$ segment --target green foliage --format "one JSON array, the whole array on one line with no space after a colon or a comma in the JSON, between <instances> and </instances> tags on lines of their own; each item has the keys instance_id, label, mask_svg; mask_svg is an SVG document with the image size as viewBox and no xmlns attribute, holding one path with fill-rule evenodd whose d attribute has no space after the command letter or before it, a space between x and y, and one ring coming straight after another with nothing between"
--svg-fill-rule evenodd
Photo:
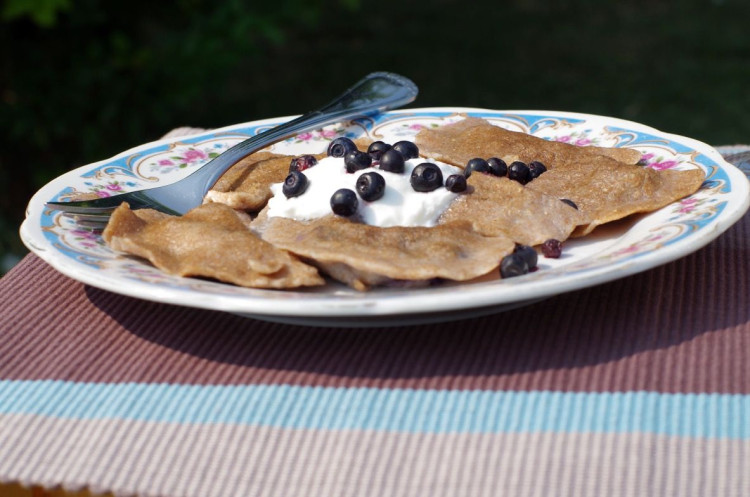
<instances>
[{"instance_id":1,"label":"green foliage","mask_svg":"<svg viewBox=\"0 0 750 497\"><path fill-rule=\"evenodd\" d=\"M70 0L6 0L5 4L2 9L2 21L10 21L25 17L27 17L40 27L51 27L56 23L58 14L68 11L72 5Z\"/></svg>"},{"instance_id":2,"label":"green foliage","mask_svg":"<svg viewBox=\"0 0 750 497\"><path fill-rule=\"evenodd\" d=\"M357 0L318 1L178 0L172 2L69 0L5 0L0 12L0 252L22 252L16 231L30 196L47 181L74 167L100 160L157 138L176 126L214 127L311 110L369 71L390 70L407 75L421 87L417 106L473 106L499 109L530 108L587 112L626 118L715 144L750 143L750 54L750 2L697 0L621 2L614 4L577 0L558 2L527 0L462 2L455 0L361 2Z\"/></svg>"}]
</instances>

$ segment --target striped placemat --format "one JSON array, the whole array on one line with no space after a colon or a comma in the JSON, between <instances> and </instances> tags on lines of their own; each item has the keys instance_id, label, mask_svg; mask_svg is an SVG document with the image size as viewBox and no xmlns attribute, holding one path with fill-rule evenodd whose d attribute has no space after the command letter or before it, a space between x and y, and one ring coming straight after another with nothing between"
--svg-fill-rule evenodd
<instances>
[{"instance_id":1,"label":"striped placemat","mask_svg":"<svg viewBox=\"0 0 750 497\"><path fill-rule=\"evenodd\" d=\"M363 330L311 328L262 322L223 313L153 303L112 294L69 280L30 254L0 282L0 482L149 496L632 496L745 496L750 492L750 220L747 216L702 250L654 270L492 316L442 324Z\"/></svg>"}]
</instances>

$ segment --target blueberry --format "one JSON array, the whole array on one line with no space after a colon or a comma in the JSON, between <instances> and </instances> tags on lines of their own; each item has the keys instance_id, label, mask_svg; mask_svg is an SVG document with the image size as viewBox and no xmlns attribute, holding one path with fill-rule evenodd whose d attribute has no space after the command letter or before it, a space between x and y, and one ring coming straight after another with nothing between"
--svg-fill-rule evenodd
<instances>
[{"instance_id":1,"label":"blueberry","mask_svg":"<svg viewBox=\"0 0 750 497\"><path fill-rule=\"evenodd\" d=\"M490 167L487 161L483 159L479 158L473 158L467 162L467 164L464 170L464 174L467 179L473 172L490 173Z\"/></svg>"},{"instance_id":2,"label":"blueberry","mask_svg":"<svg viewBox=\"0 0 750 497\"><path fill-rule=\"evenodd\" d=\"M367 153L355 149L355 150L349 152L345 155L344 160L347 172L352 173L358 170L364 169L370 166L372 162L371 156Z\"/></svg>"},{"instance_id":3,"label":"blueberry","mask_svg":"<svg viewBox=\"0 0 750 497\"><path fill-rule=\"evenodd\" d=\"M513 253L506 256L501 260L500 267L500 273L503 279L527 274L530 270L525 258L520 253Z\"/></svg>"},{"instance_id":4,"label":"blueberry","mask_svg":"<svg viewBox=\"0 0 750 497\"><path fill-rule=\"evenodd\" d=\"M523 162L519 161L514 161L508 168L508 178L516 181L522 184L528 183L531 180L529 167Z\"/></svg>"},{"instance_id":5,"label":"blueberry","mask_svg":"<svg viewBox=\"0 0 750 497\"><path fill-rule=\"evenodd\" d=\"M327 155L333 157L338 157L336 158L344 157L348 153L352 151L357 150L357 146L351 139L344 137L340 137L333 140L329 145L327 151Z\"/></svg>"},{"instance_id":6,"label":"blueberry","mask_svg":"<svg viewBox=\"0 0 750 497\"><path fill-rule=\"evenodd\" d=\"M357 212L358 200L355 192L349 189L344 188L336 191L332 196L330 200L330 204L333 212L337 215L342 216L350 216Z\"/></svg>"},{"instance_id":7,"label":"blueberry","mask_svg":"<svg viewBox=\"0 0 750 497\"><path fill-rule=\"evenodd\" d=\"M405 160L407 160L419 157L419 150L417 146L412 142L408 141L399 141L393 145L393 149L394 149L401 153Z\"/></svg>"},{"instance_id":8,"label":"blueberry","mask_svg":"<svg viewBox=\"0 0 750 497\"><path fill-rule=\"evenodd\" d=\"M530 180L535 179L543 173L547 171L546 166L542 163L538 161L531 161L528 165L530 172Z\"/></svg>"},{"instance_id":9,"label":"blueberry","mask_svg":"<svg viewBox=\"0 0 750 497\"><path fill-rule=\"evenodd\" d=\"M536 251L533 247L526 245L521 244L517 244L514 249L514 253L519 254L523 257L527 264L530 269L537 267L538 255Z\"/></svg>"},{"instance_id":10,"label":"blueberry","mask_svg":"<svg viewBox=\"0 0 750 497\"><path fill-rule=\"evenodd\" d=\"M405 160L401 153L394 149L390 149L383 153L380 158L380 162L379 166L381 170L387 171L400 174L404 172Z\"/></svg>"},{"instance_id":11,"label":"blueberry","mask_svg":"<svg viewBox=\"0 0 750 497\"><path fill-rule=\"evenodd\" d=\"M418 192L431 192L443 185L443 180L442 173L439 167L434 164L425 162L416 166L412 172L410 180L413 189Z\"/></svg>"},{"instance_id":12,"label":"blueberry","mask_svg":"<svg viewBox=\"0 0 750 497\"><path fill-rule=\"evenodd\" d=\"M574 208L577 210L578 210L578 206L571 200L566 198L564 198L559 200Z\"/></svg>"},{"instance_id":13,"label":"blueberry","mask_svg":"<svg viewBox=\"0 0 750 497\"><path fill-rule=\"evenodd\" d=\"M562 244L559 240L553 239L548 239L541 245L541 249L544 256L548 258L560 258L562 251Z\"/></svg>"},{"instance_id":14,"label":"blueberry","mask_svg":"<svg viewBox=\"0 0 750 497\"><path fill-rule=\"evenodd\" d=\"M356 182L356 189L362 199L366 201L374 201L380 199L384 194L386 184L383 176L376 172L367 172L359 176Z\"/></svg>"},{"instance_id":15,"label":"blueberry","mask_svg":"<svg viewBox=\"0 0 750 497\"><path fill-rule=\"evenodd\" d=\"M303 171L312 167L317 164L317 160L314 156L310 155L303 155L298 157L293 158L290 163L289 172L296 171Z\"/></svg>"},{"instance_id":16,"label":"blueberry","mask_svg":"<svg viewBox=\"0 0 750 497\"><path fill-rule=\"evenodd\" d=\"M447 177L445 183L445 187L450 191L455 193L464 192L467 188L467 184L465 176L459 174L455 174Z\"/></svg>"},{"instance_id":17,"label":"blueberry","mask_svg":"<svg viewBox=\"0 0 750 497\"><path fill-rule=\"evenodd\" d=\"M304 193L308 186L309 182L307 177L301 171L292 171L286 178L282 187L283 194L288 198L299 196Z\"/></svg>"},{"instance_id":18,"label":"blueberry","mask_svg":"<svg viewBox=\"0 0 750 497\"><path fill-rule=\"evenodd\" d=\"M374 161L380 160L383 153L392 148L391 145L387 144L382 141L375 141L368 146L367 152L371 157Z\"/></svg>"},{"instance_id":19,"label":"blueberry","mask_svg":"<svg viewBox=\"0 0 750 497\"><path fill-rule=\"evenodd\" d=\"M506 162L499 158L494 157L487 160L487 163L489 167L490 173L495 176L503 177L507 175L508 168Z\"/></svg>"}]
</instances>

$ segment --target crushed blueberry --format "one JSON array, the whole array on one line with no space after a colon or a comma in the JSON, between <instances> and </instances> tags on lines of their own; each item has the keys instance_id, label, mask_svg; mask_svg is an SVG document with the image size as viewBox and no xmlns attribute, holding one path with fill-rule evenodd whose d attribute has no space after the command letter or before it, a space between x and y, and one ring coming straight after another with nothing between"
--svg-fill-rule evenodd
<instances>
[{"instance_id":1,"label":"crushed blueberry","mask_svg":"<svg viewBox=\"0 0 750 497\"><path fill-rule=\"evenodd\" d=\"M382 141L375 141L369 145L368 150L367 148L367 153L371 156L372 160L376 161L380 160L383 153L392 148L390 145Z\"/></svg>"},{"instance_id":2,"label":"crushed blueberry","mask_svg":"<svg viewBox=\"0 0 750 497\"><path fill-rule=\"evenodd\" d=\"M358 202L356 193L349 189L343 188L336 191L332 196L330 200L331 209L336 215L348 217L357 212Z\"/></svg>"},{"instance_id":3,"label":"crushed blueberry","mask_svg":"<svg viewBox=\"0 0 750 497\"><path fill-rule=\"evenodd\" d=\"M502 177L507 175L508 169L506 162L499 158L493 157L489 159L488 158L487 162L491 174L495 176Z\"/></svg>"},{"instance_id":4,"label":"crushed blueberry","mask_svg":"<svg viewBox=\"0 0 750 497\"><path fill-rule=\"evenodd\" d=\"M502 258L500 265L500 273L502 278L509 278L527 274L530 270L530 269L526 260L520 253L512 253Z\"/></svg>"},{"instance_id":5,"label":"crushed blueberry","mask_svg":"<svg viewBox=\"0 0 750 497\"><path fill-rule=\"evenodd\" d=\"M419 150L417 146L412 142L408 141L400 141L393 144L393 149L394 149L401 153L405 160L413 159L419 157Z\"/></svg>"},{"instance_id":6,"label":"crushed blueberry","mask_svg":"<svg viewBox=\"0 0 750 497\"><path fill-rule=\"evenodd\" d=\"M542 163L538 161L531 161L528 166L530 173L530 181L538 177L543 173L547 171L546 166Z\"/></svg>"},{"instance_id":7,"label":"crushed blueberry","mask_svg":"<svg viewBox=\"0 0 750 497\"><path fill-rule=\"evenodd\" d=\"M348 153L352 151L357 150L357 146L351 139L344 137L340 137L333 140L329 145L327 151L327 155L333 157L338 157L336 158L344 157Z\"/></svg>"},{"instance_id":8,"label":"crushed blueberry","mask_svg":"<svg viewBox=\"0 0 750 497\"><path fill-rule=\"evenodd\" d=\"M578 210L578 207L572 200L564 198L563 199L559 199L564 203Z\"/></svg>"},{"instance_id":9,"label":"crushed blueberry","mask_svg":"<svg viewBox=\"0 0 750 497\"><path fill-rule=\"evenodd\" d=\"M455 193L459 193L465 191L467 187L466 177L462 175L458 174L454 174L447 177L445 181L445 187L450 191Z\"/></svg>"},{"instance_id":10,"label":"crushed blueberry","mask_svg":"<svg viewBox=\"0 0 750 497\"><path fill-rule=\"evenodd\" d=\"M371 156L367 153L355 149L355 150L349 152L343 157L347 173L352 173L358 170L364 169L371 166L372 162Z\"/></svg>"},{"instance_id":11,"label":"crushed blueberry","mask_svg":"<svg viewBox=\"0 0 750 497\"><path fill-rule=\"evenodd\" d=\"M405 158L400 152L395 149L389 149L380 156L380 161L379 166L381 170L387 171L400 174L404 172L405 162Z\"/></svg>"},{"instance_id":12,"label":"crushed blueberry","mask_svg":"<svg viewBox=\"0 0 750 497\"><path fill-rule=\"evenodd\" d=\"M418 192L431 192L443 185L443 179L442 172L438 166L434 164L425 162L416 166L412 172L410 180L413 189Z\"/></svg>"},{"instance_id":13,"label":"crushed blueberry","mask_svg":"<svg viewBox=\"0 0 750 497\"><path fill-rule=\"evenodd\" d=\"M382 175L376 172L367 172L359 176L356 182L356 189L362 199L368 202L378 200L384 195L386 183Z\"/></svg>"},{"instance_id":14,"label":"crushed blueberry","mask_svg":"<svg viewBox=\"0 0 750 497\"><path fill-rule=\"evenodd\" d=\"M544 256L548 258L559 258L562 253L562 244L559 240L553 239L548 239L541 245L541 249Z\"/></svg>"},{"instance_id":15,"label":"crushed blueberry","mask_svg":"<svg viewBox=\"0 0 750 497\"><path fill-rule=\"evenodd\" d=\"M300 172L310 168L317 164L317 160L314 156L310 155L304 155L293 158L290 163L289 172L296 171Z\"/></svg>"},{"instance_id":16,"label":"crushed blueberry","mask_svg":"<svg viewBox=\"0 0 750 497\"><path fill-rule=\"evenodd\" d=\"M530 181L531 177L529 168L527 164L521 161L514 161L508 168L508 178L516 181L524 185Z\"/></svg>"},{"instance_id":17,"label":"crushed blueberry","mask_svg":"<svg viewBox=\"0 0 750 497\"><path fill-rule=\"evenodd\" d=\"M538 255L536 251L533 247L526 245L520 244L516 244L514 251L514 253L519 254L524 258L527 263L529 269L533 269L537 267L538 259Z\"/></svg>"},{"instance_id":18,"label":"crushed blueberry","mask_svg":"<svg viewBox=\"0 0 750 497\"><path fill-rule=\"evenodd\" d=\"M481 158L473 158L468 161L466 166L464 170L464 174L466 178L470 177L473 172L490 173L490 167L487 161Z\"/></svg>"},{"instance_id":19,"label":"crushed blueberry","mask_svg":"<svg viewBox=\"0 0 750 497\"><path fill-rule=\"evenodd\" d=\"M309 182L307 177L301 171L292 171L286 178L282 187L282 193L288 198L299 196L304 193L308 186Z\"/></svg>"}]
</instances>

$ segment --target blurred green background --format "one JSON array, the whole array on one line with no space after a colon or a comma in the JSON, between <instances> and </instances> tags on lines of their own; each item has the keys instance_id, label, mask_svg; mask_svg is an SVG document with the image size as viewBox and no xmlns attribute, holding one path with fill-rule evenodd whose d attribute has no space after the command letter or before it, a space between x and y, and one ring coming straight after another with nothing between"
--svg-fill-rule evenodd
<instances>
[{"instance_id":1,"label":"blurred green background","mask_svg":"<svg viewBox=\"0 0 750 497\"><path fill-rule=\"evenodd\" d=\"M0 251L1 271L5 271L26 252L17 235L27 201L47 181L72 168L109 157L181 126L214 127L277 116L302 113L319 105L368 72L384 69L404 74L417 82L422 93L412 106L470 106L500 109L543 109L585 112L626 118L716 145L750 142L750 2L743 0L632 1L626 2L514 0L510 1L334 1L276 0L271 2L186 0L172 2L69 0L4 0L0 14Z\"/></svg>"}]
</instances>

